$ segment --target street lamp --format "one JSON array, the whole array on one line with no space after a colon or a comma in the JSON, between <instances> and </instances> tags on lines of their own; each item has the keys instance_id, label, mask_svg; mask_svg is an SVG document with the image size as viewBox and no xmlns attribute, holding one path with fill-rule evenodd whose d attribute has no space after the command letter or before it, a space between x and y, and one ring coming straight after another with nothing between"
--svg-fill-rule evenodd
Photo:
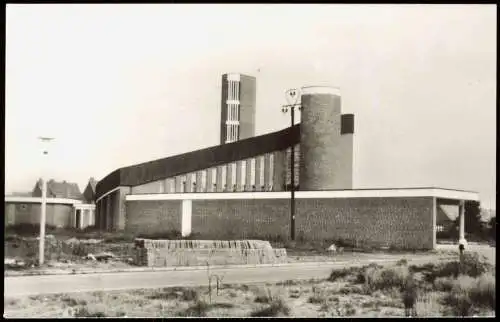
<instances>
[{"instance_id":1,"label":"street lamp","mask_svg":"<svg viewBox=\"0 0 500 322\"><path fill-rule=\"evenodd\" d=\"M39 254L39 265L42 265L44 262L44 251L45 237L46 215L46 209L47 189L47 185L45 175L46 177L46 169L43 169L42 174L42 197L41 208L40 227L40 231ZM48 154L48 144L55 138L45 137L40 137L37 139L41 140L43 146L43 150L42 152L45 160L44 165L47 164L45 156L49 155Z\"/></svg>"},{"instance_id":2,"label":"street lamp","mask_svg":"<svg viewBox=\"0 0 500 322\"><path fill-rule=\"evenodd\" d=\"M291 228L291 239L295 241L295 153L294 144L292 144L291 149L290 163L291 167L291 200L290 206ZM291 127L293 127L295 122L294 116L296 107L299 111L301 109L301 105L298 101L300 96L298 89L290 89L286 91L286 97L288 104L282 106L282 112L286 113L290 110L291 120Z\"/></svg>"}]
</instances>

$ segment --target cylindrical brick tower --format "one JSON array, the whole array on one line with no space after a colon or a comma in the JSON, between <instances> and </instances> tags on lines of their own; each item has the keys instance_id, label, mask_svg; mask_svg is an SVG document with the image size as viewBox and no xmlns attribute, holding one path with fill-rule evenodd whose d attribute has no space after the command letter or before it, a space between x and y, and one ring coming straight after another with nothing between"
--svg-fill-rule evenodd
<instances>
[{"instance_id":1,"label":"cylindrical brick tower","mask_svg":"<svg viewBox=\"0 0 500 322\"><path fill-rule=\"evenodd\" d=\"M301 94L301 121L300 125L301 129L300 146L301 151L300 172L300 190L325 190L336 189L336 177L335 170L340 157L338 147L341 134L341 98L339 89L331 87L311 86L313 87L303 87Z\"/></svg>"}]
</instances>

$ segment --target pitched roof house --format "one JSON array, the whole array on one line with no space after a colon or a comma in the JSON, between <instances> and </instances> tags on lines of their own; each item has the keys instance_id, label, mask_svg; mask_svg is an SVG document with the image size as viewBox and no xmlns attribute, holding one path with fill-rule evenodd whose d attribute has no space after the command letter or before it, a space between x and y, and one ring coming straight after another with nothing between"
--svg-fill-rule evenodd
<instances>
[{"instance_id":1,"label":"pitched roof house","mask_svg":"<svg viewBox=\"0 0 500 322\"><path fill-rule=\"evenodd\" d=\"M84 198L77 184L64 181L62 182L57 182L52 179L47 182L47 198L63 198L81 200ZM36 184L33 190L32 195L34 197L42 197L42 179L39 179Z\"/></svg>"},{"instance_id":2,"label":"pitched roof house","mask_svg":"<svg viewBox=\"0 0 500 322\"><path fill-rule=\"evenodd\" d=\"M95 198L97 181L92 177L91 177L83 193L84 200L88 203L93 203L95 202Z\"/></svg>"}]
</instances>

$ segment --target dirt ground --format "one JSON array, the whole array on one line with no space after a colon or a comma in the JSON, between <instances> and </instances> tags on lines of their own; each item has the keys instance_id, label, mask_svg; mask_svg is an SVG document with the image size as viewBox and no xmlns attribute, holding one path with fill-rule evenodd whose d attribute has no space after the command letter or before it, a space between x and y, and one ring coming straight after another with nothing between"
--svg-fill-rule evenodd
<instances>
[{"instance_id":1,"label":"dirt ground","mask_svg":"<svg viewBox=\"0 0 500 322\"><path fill-rule=\"evenodd\" d=\"M209 296L208 287L190 288L176 288L149 290L144 290L66 294L28 297L20 299L4 299L4 317L9 318L37 317L42 318L77 317L184 317L188 316L199 317L246 317L255 316L326 317L405 317L405 312L400 293L396 290L378 291L367 294L359 284L351 282L347 279L333 282L325 280L297 281L286 281L280 284L238 285L225 285L218 291L213 286L212 297ZM443 306L437 299L443 294L439 292L432 292L417 301L416 308L419 317L443 317ZM482 315L494 316L495 312L486 312Z\"/></svg>"},{"instance_id":2,"label":"dirt ground","mask_svg":"<svg viewBox=\"0 0 500 322\"><path fill-rule=\"evenodd\" d=\"M324 281L316 282L291 282L287 285L243 285L225 286L216 296L216 290L212 296L212 301L202 314L191 309L196 301L185 296L187 290L180 289L139 290L127 292L104 292L66 295L41 296L18 299L4 299L5 317L10 318L35 317L68 317L86 313L86 316L166 317L189 316L190 306L193 316L224 317L249 317L254 311L266 307L266 299L258 300L266 297L269 291L272 296L280 296L284 299L290 309L289 316L298 317L326 317L341 316L374 317L404 316L404 309L400 300L394 299L389 295L378 293L372 296L360 294L346 294L346 282L337 283ZM193 289L205 303L210 303L207 287Z\"/></svg>"}]
</instances>

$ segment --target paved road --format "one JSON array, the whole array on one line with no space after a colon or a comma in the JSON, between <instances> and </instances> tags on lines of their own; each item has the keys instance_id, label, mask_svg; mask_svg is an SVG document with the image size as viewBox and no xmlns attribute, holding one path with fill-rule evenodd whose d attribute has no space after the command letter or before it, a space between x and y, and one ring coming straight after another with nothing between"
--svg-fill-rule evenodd
<instances>
[{"instance_id":1,"label":"paved road","mask_svg":"<svg viewBox=\"0 0 500 322\"><path fill-rule=\"evenodd\" d=\"M73 275L56 275L5 277L4 282L4 297L14 297L30 295L117 290L155 288L179 286L199 286L207 284L207 270L187 270L182 271L129 272ZM230 284L237 283L243 283L276 282L294 279L326 278L333 268L340 268L367 264L372 261L382 264L394 264L397 259L377 259L375 260L362 260L357 263L349 262L339 262L326 265L318 265L318 263L311 263L272 267L262 267L239 269L218 268L211 271L215 274L225 274L224 283ZM437 260L434 256L425 256L418 258L412 259L410 264L419 264Z\"/></svg>"}]
</instances>

